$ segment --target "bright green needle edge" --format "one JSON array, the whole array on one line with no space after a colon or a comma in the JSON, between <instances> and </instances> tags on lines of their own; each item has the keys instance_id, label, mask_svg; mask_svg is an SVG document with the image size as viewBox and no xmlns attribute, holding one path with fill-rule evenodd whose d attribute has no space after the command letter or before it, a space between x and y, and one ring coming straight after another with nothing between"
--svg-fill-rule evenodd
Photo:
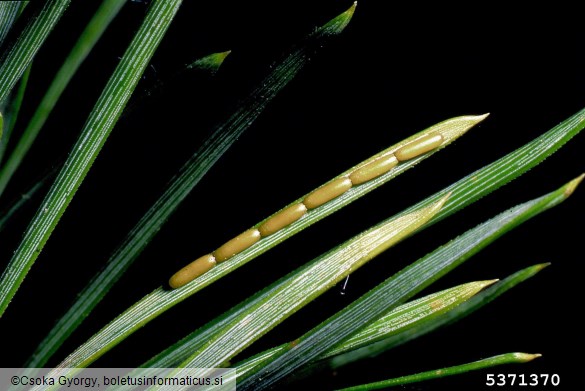
<instances>
[{"instance_id":1,"label":"bright green needle edge","mask_svg":"<svg viewBox=\"0 0 585 391\"><path fill-rule=\"evenodd\" d=\"M28 82L31 71L32 64L27 68L23 74L16 92L8 101L8 106L4 114L4 129L3 134L0 138L0 163L2 163L3 157L18 118L24 97L28 84ZM0 170L2 166L0 165Z\"/></svg>"},{"instance_id":2,"label":"bright green needle edge","mask_svg":"<svg viewBox=\"0 0 585 391\"><path fill-rule=\"evenodd\" d=\"M372 357L393 348L431 332L439 328L455 322L478 310L498 297L522 282L532 277L550 264L547 263L530 266L511 275L476 295L466 302L455 308L443 314L433 317L410 328L387 338L347 353L341 354L330 358L318 364L320 368L326 367L332 371L340 367L367 357Z\"/></svg>"},{"instance_id":3,"label":"bright green needle edge","mask_svg":"<svg viewBox=\"0 0 585 391\"><path fill-rule=\"evenodd\" d=\"M365 391L374 390L428 380L451 376L501 365L510 364L525 363L542 356L539 354L515 353L508 353L491 357L470 363L434 370L387 380L340 389L339 391Z\"/></svg>"},{"instance_id":4,"label":"bright green needle edge","mask_svg":"<svg viewBox=\"0 0 585 391\"><path fill-rule=\"evenodd\" d=\"M31 18L29 22L19 36L7 49L0 60L0 104L6 99L13 88L31 62L38 50L70 4L71 0L47 0L42 7L37 10L38 14Z\"/></svg>"},{"instance_id":5,"label":"bright green needle edge","mask_svg":"<svg viewBox=\"0 0 585 391\"><path fill-rule=\"evenodd\" d=\"M231 117L219 127L185 165L170 183L164 193L146 213L128 235L125 240L111 256L105 269L96 276L80 295L78 299L52 330L51 343L47 338L43 343L59 346L94 308L153 238L176 209L201 179L223 154L253 122L268 104L294 77L302 68L310 62L310 58L328 39L341 33L350 21L354 7L347 11L310 35L301 45L294 47L281 63L273 67L271 72L248 97ZM109 350L145 324L195 292L187 290L167 291L160 287L114 320L80 348L90 356L76 361L74 365L80 366L82 362L89 363ZM29 362L38 366L46 362L49 356L36 354ZM53 347L47 348L40 346L39 350L52 351Z\"/></svg>"},{"instance_id":6,"label":"bright green needle edge","mask_svg":"<svg viewBox=\"0 0 585 391\"><path fill-rule=\"evenodd\" d=\"M24 237L0 280L0 317L4 312L45 244L87 173L110 133L154 52L181 4L181 0L157 1L152 2L146 18L107 84L90 115L80 137L74 147L59 175L25 233Z\"/></svg>"},{"instance_id":7,"label":"bright green needle edge","mask_svg":"<svg viewBox=\"0 0 585 391\"><path fill-rule=\"evenodd\" d=\"M238 389L243 390L251 389L260 390L267 389L300 367L312 361L334 346L377 319L383 314L445 275L505 233L531 218L565 200L572 192L585 175L584 174L551 193L512 208L469 231L417 261L390 278L368 293L310 331L300 338L294 349L287 351L276 358L261 370L238 382ZM450 186L453 191L456 186Z\"/></svg>"},{"instance_id":8,"label":"bright green needle edge","mask_svg":"<svg viewBox=\"0 0 585 391\"><path fill-rule=\"evenodd\" d=\"M0 197L10 180L29 150L63 92L82 63L93 48L107 27L125 3L125 0L104 0L84 30L50 85L17 144L5 163L0 170Z\"/></svg>"}]
</instances>

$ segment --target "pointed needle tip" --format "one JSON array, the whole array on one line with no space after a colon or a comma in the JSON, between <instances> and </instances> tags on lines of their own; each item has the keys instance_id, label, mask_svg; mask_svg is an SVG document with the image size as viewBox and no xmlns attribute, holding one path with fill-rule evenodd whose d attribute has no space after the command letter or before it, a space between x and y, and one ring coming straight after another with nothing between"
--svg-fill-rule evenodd
<instances>
[{"instance_id":1,"label":"pointed needle tip","mask_svg":"<svg viewBox=\"0 0 585 391\"><path fill-rule=\"evenodd\" d=\"M499 281L501 280L499 279L494 279L490 280L486 280L481 282L481 284L482 288L493 285L494 284Z\"/></svg>"},{"instance_id":2,"label":"pointed needle tip","mask_svg":"<svg viewBox=\"0 0 585 391\"><path fill-rule=\"evenodd\" d=\"M436 213L442 209L444 205L452 194L452 192L450 192L446 194L428 208L433 211L433 214Z\"/></svg>"},{"instance_id":3,"label":"pointed needle tip","mask_svg":"<svg viewBox=\"0 0 585 391\"><path fill-rule=\"evenodd\" d=\"M578 177L567 183L564 187L564 195L567 197L573 194L573 193L585 177L585 173L583 174L582 174Z\"/></svg>"},{"instance_id":4,"label":"pointed needle tip","mask_svg":"<svg viewBox=\"0 0 585 391\"><path fill-rule=\"evenodd\" d=\"M453 192L451 191L449 191L442 199L442 201L443 203L447 201L451 196Z\"/></svg>"},{"instance_id":5,"label":"pointed needle tip","mask_svg":"<svg viewBox=\"0 0 585 391\"><path fill-rule=\"evenodd\" d=\"M325 34L330 35L335 35L342 32L347 26L352 18L354 13L357 6L357 1L355 1L347 10L342 13L325 24L321 29Z\"/></svg>"},{"instance_id":6,"label":"pointed needle tip","mask_svg":"<svg viewBox=\"0 0 585 391\"><path fill-rule=\"evenodd\" d=\"M461 117L471 122L472 126L474 126L480 123L487 118L490 114L491 113L484 113L486 114L476 115L472 115Z\"/></svg>"},{"instance_id":7,"label":"pointed needle tip","mask_svg":"<svg viewBox=\"0 0 585 391\"><path fill-rule=\"evenodd\" d=\"M353 15L357 6L357 1L354 1L350 7L343 13L339 16L343 15L347 20L348 23L349 21Z\"/></svg>"},{"instance_id":8,"label":"pointed needle tip","mask_svg":"<svg viewBox=\"0 0 585 391\"><path fill-rule=\"evenodd\" d=\"M232 50L225 50L227 51L220 52L215 54L217 63L218 63L218 66L221 65L226 58L227 56L231 54Z\"/></svg>"},{"instance_id":9,"label":"pointed needle tip","mask_svg":"<svg viewBox=\"0 0 585 391\"><path fill-rule=\"evenodd\" d=\"M540 357L542 357L542 354L538 353L534 354L524 353L515 353L515 357L521 362L528 362Z\"/></svg>"}]
</instances>

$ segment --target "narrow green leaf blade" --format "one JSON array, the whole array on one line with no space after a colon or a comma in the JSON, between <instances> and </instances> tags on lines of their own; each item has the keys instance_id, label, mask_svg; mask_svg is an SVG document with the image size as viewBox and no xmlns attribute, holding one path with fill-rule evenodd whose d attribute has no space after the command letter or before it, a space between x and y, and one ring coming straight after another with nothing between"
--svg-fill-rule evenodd
<instances>
[{"instance_id":1,"label":"narrow green leaf blade","mask_svg":"<svg viewBox=\"0 0 585 391\"><path fill-rule=\"evenodd\" d=\"M508 210L462 235L417 261L390 278L380 285L300 338L296 347L282 354L261 370L238 383L238 388L244 390L253 388L257 390L267 389L301 366L305 365L366 326L384 313L423 289L471 257L503 234L531 218L565 200L585 176L583 175L553 192Z\"/></svg>"},{"instance_id":2,"label":"narrow green leaf blade","mask_svg":"<svg viewBox=\"0 0 585 391\"><path fill-rule=\"evenodd\" d=\"M4 191L8 183L24 158L63 92L71 79L112 20L126 2L122 0L104 0L102 4L84 30L70 53L56 75L23 133L19 141L5 164L0 171L0 197Z\"/></svg>"},{"instance_id":3,"label":"narrow green leaf blade","mask_svg":"<svg viewBox=\"0 0 585 391\"><path fill-rule=\"evenodd\" d=\"M0 280L0 316L2 315L60 219L105 142L143 72L179 7L182 0L173 0L165 1L157 0L152 3L147 16L106 86L90 115L79 139L72 151L59 175L27 230L21 243Z\"/></svg>"},{"instance_id":4,"label":"narrow green leaf blade","mask_svg":"<svg viewBox=\"0 0 585 391\"><path fill-rule=\"evenodd\" d=\"M36 11L20 35L6 50L0 60L0 104L4 101L31 62L38 50L70 4L71 0L48 0L40 7Z\"/></svg>"},{"instance_id":5,"label":"narrow green leaf blade","mask_svg":"<svg viewBox=\"0 0 585 391\"><path fill-rule=\"evenodd\" d=\"M340 389L339 391L364 391L375 390L434 379L461 374L468 372L507 364L526 363L542 356L539 354L515 353L508 353L495 356L469 363L429 371L373 383Z\"/></svg>"}]
</instances>

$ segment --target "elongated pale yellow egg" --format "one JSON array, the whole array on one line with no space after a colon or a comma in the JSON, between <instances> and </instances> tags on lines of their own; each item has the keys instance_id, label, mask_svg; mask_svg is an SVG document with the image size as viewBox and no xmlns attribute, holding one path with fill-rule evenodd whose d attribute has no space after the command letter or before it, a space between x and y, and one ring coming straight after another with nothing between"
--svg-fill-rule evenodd
<instances>
[{"instance_id":1,"label":"elongated pale yellow egg","mask_svg":"<svg viewBox=\"0 0 585 391\"><path fill-rule=\"evenodd\" d=\"M237 236L227 242L213 252L217 262L219 263L224 261L243 251L251 246L258 241L261 237L260 232L255 229L250 229Z\"/></svg>"},{"instance_id":2,"label":"elongated pale yellow egg","mask_svg":"<svg viewBox=\"0 0 585 391\"><path fill-rule=\"evenodd\" d=\"M170 287L175 289L183 286L190 282L201 275L208 271L216 265L215 257L211 254L207 254L197 259L191 263L181 269L177 272L169 279L169 283Z\"/></svg>"},{"instance_id":3,"label":"elongated pale yellow egg","mask_svg":"<svg viewBox=\"0 0 585 391\"><path fill-rule=\"evenodd\" d=\"M354 185L359 185L372 180L390 171L394 167L398 164L398 161L394 155L390 154L388 155L382 156L363 166L359 168L350 174L349 178Z\"/></svg>"},{"instance_id":4,"label":"elongated pale yellow egg","mask_svg":"<svg viewBox=\"0 0 585 391\"><path fill-rule=\"evenodd\" d=\"M307 209L303 203L299 203L291 206L279 212L270 218L261 225L258 229L263 237L270 235L291 224L301 218L307 211Z\"/></svg>"},{"instance_id":5,"label":"elongated pale yellow egg","mask_svg":"<svg viewBox=\"0 0 585 391\"><path fill-rule=\"evenodd\" d=\"M344 193L352 187L352 181L348 178L338 178L317 189L308 195L303 201L304 205L309 209L313 209L326 203L339 196Z\"/></svg>"},{"instance_id":6,"label":"elongated pale yellow egg","mask_svg":"<svg viewBox=\"0 0 585 391\"><path fill-rule=\"evenodd\" d=\"M394 154L399 161L403 161L412 159L416 157L432 150L436 148L442 144L443 140L442 135L438 134L430 134L413 141L394 152Z\"/></svg>"}]
</instances>

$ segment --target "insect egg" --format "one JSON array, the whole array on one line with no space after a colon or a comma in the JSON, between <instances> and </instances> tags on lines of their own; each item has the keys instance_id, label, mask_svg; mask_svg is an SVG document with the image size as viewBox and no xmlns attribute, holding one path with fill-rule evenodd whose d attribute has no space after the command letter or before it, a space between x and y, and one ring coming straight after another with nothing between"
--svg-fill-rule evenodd
<instances>
[{"instance_id":1,"label":"insect egg","mask_svg":"<svg viewBox=\"0 0 585 391\"><path fill-rule=\"evenodd\" d=\"M365 183L378 177L386 173L399 163L394 155L390 154L378 158L359 168L350 174L349 178L354 185L359 185Z\"/></svg>"},{"instance_id":2,"label":"insect egg","mask_svg":"<svg viewBox=\"0 0 585 391\"><path fill-rule=\"evenodd\" d=\"M290 224L291 224L299 219L306 213L307 209L303 203L299 203L291 206L279 212L271 217L261 225L258 229L263 237L273 234Z\"/></svg>"},{"instance_id":3,"label":"insect egg","mask_svg":"<svg viewBox=\"0 0 585 391\"><path fill-rule=\"evenodd\" d=\"M399 149L394 153L398 161L402 161L409 160L432 150L436 148L441 145L443 141L443 137L439 134L429 134L411 142L404 146Z\"/></svg>"},{"instance_id":4,"label":"insect egg","mask_svg":"<svg viewBox=\"0 0 585 391\"><path fill-rule=\"evenodd\" d=\"M251 246L258 241L261 237L260 232L255 229L250 229L245 231L239 235L230 240L213 252L217 262L219 263L224 261L243 251Z\"/></svg>"},{"instance_id":5,"label":"insect egg","mask_svg":"<svg viewBox=\"0 0 585 391\"><path fill-rule=\"evenodd\" d=\"M175 289L183 286L208 271L216 265L215 257L211 254L207 254L197 259L191 263L181 269L172 276L169 280L169 284L171 288Z\"/></svg>"},{"instance_id":6,"label":"insect egg","mask_svg":"<svg viewBox=\"0 0 585 391\"><path fill-rule=\"evenodd\" d=\"M339 196L351 188L353 182L348 178L339 178L330 182L314 191L307 196L303 201L303 202L308 209L313 209L326 203Z\"/></svg>"}]
</instances>

